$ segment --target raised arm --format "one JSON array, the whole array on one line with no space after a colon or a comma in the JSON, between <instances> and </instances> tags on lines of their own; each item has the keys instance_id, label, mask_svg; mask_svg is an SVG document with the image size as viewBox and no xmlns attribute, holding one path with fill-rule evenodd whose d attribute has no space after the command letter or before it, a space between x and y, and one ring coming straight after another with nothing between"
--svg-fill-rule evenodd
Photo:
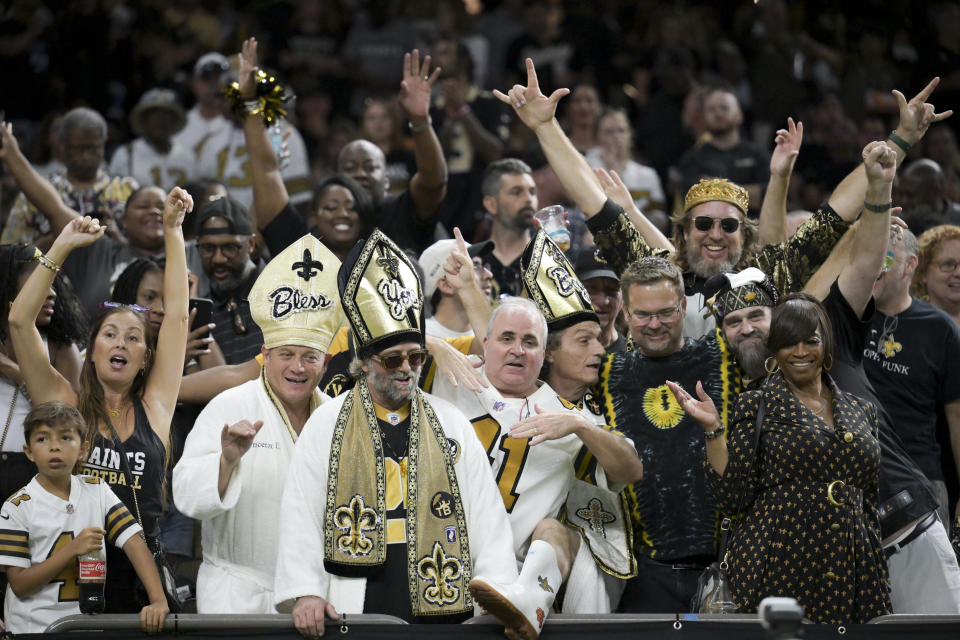
<instances>
[{"instance_id":1,"label":"raised arm","mask_svg":"<svg viewBox=\"0 0 960 640\"><path fill-rule=\"evenodd\" d=\"M862 150L863 165L868 182L863 206L863 213L854 240L852 255L840 274L838 280L839 289L856 315L861 316L872 296L874 285L882 267L890 235L892 196L892 183L896 172L897 154L891 146L882 142L871 142Z\"/></svg>"},{"instance_id":2,"label":"raised arm","mask_svg":"<svg viewBox=\"0 0 960 640\"><path fill-rule=\"evenodd\" d=\"M46 298L60 267L73 249L89 245L103 236L105 229L95 220L89 217L75 219L64 227L46 255L38 258L39 265L33 271L12 304L9 315L9 327L11 339L20 365L20 372L33 404L50 401L60 401L77 406L77 397L70 383L51 363L36 323L37 316Z\"/></svg>"},{"instance_id":3,"label":"raised arm","mask_svg":"<svg viewBox=\"0 0 960 640\"><path fill-rule=\"evenodd\" d=\"M243 129L250 161L253 184L253 206L251 213L254 218L255 227L261 229L267 226L289 202L289 195L282 178L280 163L272 147L262 115L246 112L243 117ZM256 94L256 74L259 70L258 61L258 43L254 37L243 41L242 50L238 55L238 80L241 96L245 99L252 99Z\"/></svg>"},{"instance_id":4,"label":"raised arm","mask_svg":"<svg viewBox=\"0 0 960 640\"><path fill-rule=\"evenodd\" d=\"M657 249L663 249L672 252L676 249L671 241L649 220L645 214L638 209L628 189L616 171L612 170L608 172L602 168L595 168L594 172L605 195L611 200L623 208L629 219L649 247Z\"/></svg>"},{"instance_id":5,"label":"raised arm","mask_svg":"<svg viewBox=\"0 0 960 640\"><path fill-rule=\"evenodd\" d=\"M588 218L599 212L607 199L596 177L583 155L579 153L566 136L555 117L556 108L560 100L570 92L567 88L556 89L548 98L540 89L533 61L528 57L526 61L527 77L527 86L514 85L507 94L494 90L494 96L513 107L520 120L535 133L550 164L564 188Z\"/></svg>"},{"instance_id":6,"label":"raised arm","mask_svg":"<svg viewBox=\"0 0 960 640\"><path fill-rule=\"evenodd\" d=\"M415 205L418 218L423 221L432 220L446 193L447 167L442 147L433 129L429 115L431 91L441 71L439 67L429 74L431 57L426 55L421 66L418 49L405 54L399 102L406 114L411 126L417 171L410 181L409 189Z\"/></svg>"},{"instance_id":7,"label":"raised arm","mask_svg":"<svg viewBox=\"0 0 960 640\"><path fill-rule=\"evenodd\" d=\"M802 143L803 131L803 122L794 123L793 118L788 118L786 129L778 130L775 141L775 148L770 159L770 177L759 215L759 245L773 244L785 241L787 237L787 198L790 177Z\"/></svg>"},{"instance_id":8,"label":"raised arm","mask_svg":"<svg viewBox=\"0 0 960 640\"><path fill-rule=\"evenodd\" d=\"M180 402L200 404L205 404L221 392L257 378L260 373L261 367L255 358L242 363L232 365L228 364L214 367L190 374L183 377L178 397Z\"/></svg>"},{"instance_id":9,"label":"raised arm","mask_svg":"<svg viewBox=\"0 0 960 640\"><path fill-rule=\"evenodd\" d=\"M953 114L952 109L936 114L934 105L926 102L939 82L939 78L935 77L929 84L908 102L900 91L892 90L900 108L900 122L889 139L897 156L896 161L898 165L902 162L909 148L921 140L932 123L939 122ZM844 219L851 222L859 214L866 193L868 181L864 166L862 163L840 183L829 198L829 205Z\"/></svg>"},{"instance_id":10,"label":"raised arm","mask_svg":"<svg viewBox=\"0 0 960 640\"><path fill-rule=\"evenodd\" d=\"M35 170L20 150L18 142L12 131L12 124L4 122L0 126L0 157L4 162L28 200L41 212L47 216L51 224L52 234L59 234L70 221L79 217L78 213L66 206L53 186Z\"/></svg>"},{"instance_id":11,"label":"raised arm","mask_svg":"<svg viewBox=\"0 0 960 640\"><path fill-rule=\"evenodd\" d=\"M165 316L158 335L157 350L144 393L144 403L154 429L163 442L168 442L169 429L181 381L187 336L189 332L188 291L188 278L182 224L185 214L194 207L190 194L176 186L166 197L163 215L165 252L164 286L164 304Z\"/></svg>"}]
</instances>

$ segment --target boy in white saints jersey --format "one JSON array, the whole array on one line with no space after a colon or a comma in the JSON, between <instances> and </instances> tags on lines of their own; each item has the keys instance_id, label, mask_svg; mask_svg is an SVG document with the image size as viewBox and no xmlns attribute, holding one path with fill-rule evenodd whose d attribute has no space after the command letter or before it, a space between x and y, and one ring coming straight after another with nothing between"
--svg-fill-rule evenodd
<instances>
[{"instance_id":1,"label":"boy in white saints jersey","mask_svg":"<svg viewBox=\"0 0 960 640\"><path fill-rule=\"evenodd\" d=\"M95 477L73 475L74 468L86 451L84 420L77 410L63 402L38 404L24 419L25 441L24 450L28 458L37 465L38 473L27 485L12 495L0 508L0 567L6 570L8 581L4 611L7 630L16 634L41 632L58 618L79 613L79 586L77 580L77 556L103 547L103 539L124 549L146 587L151 603L140 611L141 626L145 632L159 632L168 611L166 600L152 556L140 535L141 529L136 520L107 485Z\"/></svg>"}]
</instances>

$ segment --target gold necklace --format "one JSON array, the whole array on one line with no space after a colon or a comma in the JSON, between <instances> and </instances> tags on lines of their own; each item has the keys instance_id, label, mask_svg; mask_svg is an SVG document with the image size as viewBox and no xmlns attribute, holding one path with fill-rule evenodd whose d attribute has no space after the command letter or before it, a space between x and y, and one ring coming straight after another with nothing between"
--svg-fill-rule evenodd
<instances>
[{"instance_id":1,"label":"gold necklace","mask_svg":"<svg viewBox=\"0 0 960 640\"><path fill-rule=\"evenodd\" d=\"M108 412L111 418L118 418L120 414L120 413L119 409L109 409Z\"/></svg>"}]
</instances>

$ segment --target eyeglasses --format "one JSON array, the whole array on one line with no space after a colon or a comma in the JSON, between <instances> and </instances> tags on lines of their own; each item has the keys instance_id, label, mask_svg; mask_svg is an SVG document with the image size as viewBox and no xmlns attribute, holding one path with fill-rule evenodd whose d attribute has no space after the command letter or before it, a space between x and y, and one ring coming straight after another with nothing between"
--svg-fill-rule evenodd
<instances>
[{"instance_id":1,"label":"eyeglasses","mask_svg":"<svg viewBox=\"0 0 960 640\"><path fill-rule=\"evenodd\" d=\"M740 225L740 221L736 218L715 218L708 216L698 216L693 219L695 228L702 232L710 231L714 226L714 222L719 222L723 232L728 233L735 233L738 229Z\"/></svg>"},{"instance_id":2,"label":"eyeglasses","mask_svg":"<svg viewBox=\"0 0 960 640\"><path fill-rule=\"evenodd\" d=\"M118 309L145 314L149 323L151 311L152 309L135 304L128 304L112 301L103 301L99 304L100 314L102 316L109 310Z\"/></svg>"},{"instance_id":3,"label":"eyeglasses","mask_svg":"<svg viewBox=\"0 0 960 640\"><path fill-rule=\"evenodd\" d=\"M940 272L945 273L953 273L957 268L960 262L953 260L946 260L936 264Z\"/></svg>"},{"instance_id":4,"label":"eyeglasses","mask_svg":"<svg viewBox=\"0 0 960 640\"><path fill-rule=\"evenodd\" d=\"M642 325L647 324L655 317L663 324L667 324L673 321L679 316L681 308L680 303L675 307L663 309L652 313L640 310L631 311L631 315L637 323Z\"/></svg>"},{"instance_id":5,"label":"eyeglasses","mask_svg":"<svg viewBox=\"0 0 960 640\"><path fill-rule=\"evenodd\" d=\"M241 310L236 300L231 299L225 306L226 310L231 314L231 318L235 334L240 335L246 334L247 330Z\"/></svg>"},{"instance_id":6,"label":"eyeglasses","mask_svg":"<svg viewBox=\"0 0 960 640\"><path fill-rule=\"evenodd\" d=\"M230 259L235 258L239 253L243 247L243 245L236 243L212 244L214 243L198 243L196 246L199 253L203 258L210 258L214 256L218 249L226 259Z\"/></svg>"},{"instance_id":7,"label":"eyeglasses","mask_svg":"<svg viewBox=\"0 0 960 640\"><path fill-rule=\"evenodd\" d=\"M371 356L371 359L377 362L384 368L390 370L400 368L404 361L408 361L411 368L416 368L422 365L428 356L428 352L424 350L416 350L406 354L394 354L382 357L380 356Z\"/></svg>"}]
</instances>

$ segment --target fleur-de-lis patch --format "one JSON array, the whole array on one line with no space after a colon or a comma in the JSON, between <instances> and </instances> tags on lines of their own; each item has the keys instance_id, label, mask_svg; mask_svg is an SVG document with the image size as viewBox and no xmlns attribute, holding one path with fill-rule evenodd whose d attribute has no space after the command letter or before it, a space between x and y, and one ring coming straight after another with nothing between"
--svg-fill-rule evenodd
<instances>
[{"instance_id":1,"label":"fleur-de-lis patch","mask_svg":"<svg viewBox=\"0 0 960 640\"><path fill-rule=\"evenodd\" d=\"M364 534L367 532L375 530L377 522L377 515L374 509L364 504L363 497L358 494L353 496L349 504L338 507L334 514L334 523L337 528L345 533L337 538L337 551L348 554L353 558L369 555L373 548L373 541Z\"/></svg>"},{"instance_id":2,"label":"fleur-de-lis patch","mask_svg":"<svg viewBox=\"0 0 960 640\"><path fill-rule=\"evenodd\" d=\"M383 268L387 273L395 278L399 276L399 259L395 256L381 249L382 253L377 259L377 264Z\"/></svg>"},{"instance_id":3,"label":"fleur-de-lis patch","mask_svg":"<svg viewBox=\"0 0 960 640\"><path fill-rule=\"evenodd\" d=\"M547 578L543 576L538 576L538 583L541 589L550 593L554 593L554 589L550 586Z\"/></svg>"},{"instance_id":4,"label":"fleur-de-lis patch","mask_svg":"<svg viewBox=\"0 0 960 640\"><path fill-rule=\"evenodd\" d=\"M615 521L616 519L614 515L603 510L602 502L598 498L593 498L588 502L587 507L578 509L575 512L578 517L588 522L591 529L594 533L599 533L602 537L606 538L605 529L604 525Z\"/></svg>"},{"instance_id":5,"label":"fleur-de-lis patch","mask_svg":"<svg viewBox=\"0 0 960 640\"><path fill-rule=\"evenodd\" d=\"M903 349L901 343L895 341L894 336L890 333L881 345L881 349L885 357L891 358Z\"/></svg>"},{"instance_id":6,"label":"fleur-de-lis patch","mask_svg":"<svg viewBox=\"0 0 960 640\"><path fill-rule=\"evenodd\" d=\"M453 582L462 576L462 565L459 559L454 556L447 556L439 542L435 542L431 554L422 558L417 564L417 573L421 580L430 583L424 590L423 596L425 601L436 606L443 606L453 604L459 600L461 591Z\"/></svg>"},{"instance_id":7,"label":"fleur-de-lis patch","mask_svg":"<svg viewBox=\"0 0 960 640\"><path fill-rule=\"evenodd\" d=\"M296 271L296 275L306 281L319 274L324 268L321 262L312 258L309 249L305 249L303 255L302 260L295 262L292 266L292 270Z\"/></svg>"}]
</instances>

